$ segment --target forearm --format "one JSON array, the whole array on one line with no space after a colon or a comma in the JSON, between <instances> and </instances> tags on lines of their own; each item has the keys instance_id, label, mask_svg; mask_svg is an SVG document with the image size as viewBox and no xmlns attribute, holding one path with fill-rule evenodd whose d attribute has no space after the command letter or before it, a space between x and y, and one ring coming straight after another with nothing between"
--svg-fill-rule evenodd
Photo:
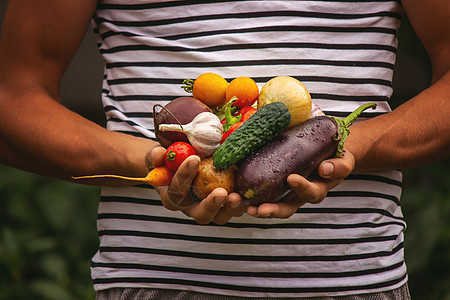
<instances>
[{"instance_id":1,"label":"forearm","mask_svg":"<svg viewBox=\"0 0 450 300\"><path fill-rule=\"evenodd\" d=\"M450 103L448 97L450 85L450 74L447 73L429 88L388 114L350 126L351 133L346 143L346 148L354 154L356 163L356 171L375 171L392 169L413 167L434 161L449 155L450 149Z\"/></svg>"},{"instance_id":2,"label":"forearm","mask_svg":"<svg viewBox=\"0 0 450 300\"><path fill-rule=\"evenodd\" d=\"M0 159L1 162L28 171L66 180L70 180L71 176L97 174L117 174L129 176L145 176L147 169L145 161L146 156L157 143L147 139L143 139L109 131L95 124L68 110L43 91L32 90L20 93L0 88L0 125L2 129L0 133L0 149L3 154ZM111 182L102 181L101 184L111 184L117 181Z\"/></svg>"},{"instance_id":3,"label":"forearm","mask_svg":"<svg viewBox=\"0 0 450 300\"><path fill-rule=\"evenodd\" d=\"M147 172L146 156L157 143L147 139L142 139L109 131L81 117L60 104L58 93L61 77L83 38L97 4L97 0L38 0L32 1L17 0L10 1L4 21L2 36L0 40L0 129L0 162L29 171L70 181L71 176L99 174L114 174L130 176L144 176ZM91 184L118 184L118 181L87 181Z\"/></svg>"}]
</instances>

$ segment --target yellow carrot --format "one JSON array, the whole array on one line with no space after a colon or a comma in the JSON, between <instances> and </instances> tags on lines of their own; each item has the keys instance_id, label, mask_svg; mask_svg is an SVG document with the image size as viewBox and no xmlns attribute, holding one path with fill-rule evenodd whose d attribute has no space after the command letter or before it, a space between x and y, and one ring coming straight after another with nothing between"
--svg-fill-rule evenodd
<instances>
[{"instance_id":1,"label":"yellow carrot","mask_svg":"<svg viewBox=\"0 0 450 300\"><path fill-rule=\"evenodd\" d=\"M73 177L71 178L77 180L82 179L105 178L115 178L133 181L145 182L153 186L163 186L169 184L173 176L174 172L164 165L164 166L157 167L153 169L148 173L146 177L138 178L132 177L128 177L116 175L97 175L83 176Z\"/></svg>"}]
</instances>

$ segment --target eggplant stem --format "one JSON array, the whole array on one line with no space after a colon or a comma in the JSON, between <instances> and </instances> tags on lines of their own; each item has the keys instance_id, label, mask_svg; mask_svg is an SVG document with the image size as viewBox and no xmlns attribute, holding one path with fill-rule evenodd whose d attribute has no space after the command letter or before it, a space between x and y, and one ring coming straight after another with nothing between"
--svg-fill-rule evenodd
<instances>
[{"instance_id":1,"label":"eggplant stem","mask_svg":"<svg viewBox=\"0 0 450 300\"><path fill-rule=\"evenodd\" d=\"M360 115L364 111L370 108L375 109L377 105L374 103L367 103L359 107L354 111L348 115L345 119L340 118L332 117L336 122L338 127L337 132L337 136L336 134L335 140L339 141L336 152L335 157L342 157L344 151L343 150L344 144L350 132L349 127Z\"/></svg>"},{"instance_id":2,"label":"eggplant stem","mask_svg":"<svg viewBox=\"0 0 450 300\"><path fill-rule=\"evenodd\" d=\"M368 103L358 107L356 110L351 113L344 119L343 119L345 127L349 127L359 116L362 112L370 108L375 109L377 105L374 103Z\"/></svg>"}]
</instances>

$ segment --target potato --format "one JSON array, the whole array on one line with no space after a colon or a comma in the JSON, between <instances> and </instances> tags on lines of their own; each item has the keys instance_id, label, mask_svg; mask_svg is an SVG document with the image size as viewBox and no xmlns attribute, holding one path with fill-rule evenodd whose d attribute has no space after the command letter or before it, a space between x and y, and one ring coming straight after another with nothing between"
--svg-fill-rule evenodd
<instances>
[{"instance_id":1,"label":"potato","mask_svg":"<svg viewBox=\"0 0 450 300\"><path fill-rule=\"evenodd\" d=\"M238 169L236 165L233 165L228 168L224 170L220 170L216 169L213 165L213 160L211 156L202 160L199 166L199 170L192 184L191 188L194 195L199 199L203 199L207 197L215 188L220 187L226 189L228 193L234 192L235 187L236 175Z\"/></svg>"}]
</instances>

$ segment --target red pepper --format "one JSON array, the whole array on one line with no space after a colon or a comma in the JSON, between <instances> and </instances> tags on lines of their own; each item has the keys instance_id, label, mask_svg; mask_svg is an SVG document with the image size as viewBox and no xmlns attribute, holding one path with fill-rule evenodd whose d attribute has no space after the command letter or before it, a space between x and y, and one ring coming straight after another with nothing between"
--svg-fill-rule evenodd
<instances>
[{"instance_id":1,"label":"red pepper","mask_svg":"<svg viewBox=\"0 0 450 300\"><path fill-rule=\"evenodd\" d=\"M249 106L243 108L238 112L242 115L241 120L243 122L244 122L250 118L257 110L256 108Z\"/></svg>"},{"instance_id":2,"label":"red pepper","mask_svg":"<svg viewBox=\"0 0 450 300\"><path fill-rule=\"evenodd\" d=\"M220 142L221 145L231 133L232 133L244 123L244 122L239 121L239 122L234 123L227 131L222 134L222 138Z\"/></svg>"},{"instance_id":3,"label":"red pepper","mask_svg":"<svg viewBox=\"0 0 450 300\"><path fill-rule=\"evenodd\" d=\"M248 111L254 109L256 109L251 106L246 106L242 108L241 108L238 113L240 114L244 114Z\"/></svg>"}]
</instances>

